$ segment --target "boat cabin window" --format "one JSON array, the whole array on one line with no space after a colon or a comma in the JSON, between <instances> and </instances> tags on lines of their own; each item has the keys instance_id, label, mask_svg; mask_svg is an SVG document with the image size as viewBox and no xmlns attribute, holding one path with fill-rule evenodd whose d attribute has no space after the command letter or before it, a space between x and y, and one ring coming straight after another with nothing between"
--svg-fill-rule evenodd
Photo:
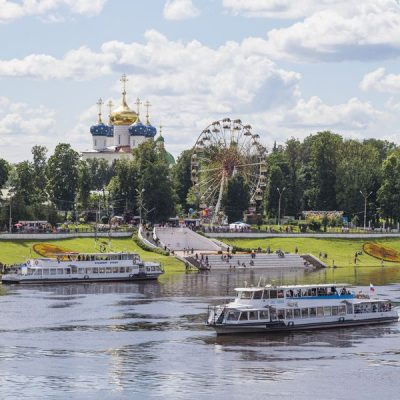
<instances>
[{"instance_id":1,"label":"boat cabin window","mask_svg":"<svg viewBox=\"0 0 400 400\"><path fill-rule=\"evenodd\" d=\"M294 309L293 312L293 317L296 318L300 318L301 316L300 309Z\"/></svg>"},{"instance_id":2,"label":"boat cabin window","mask_svg":"<svg viewBox=\"0 0 400 400\"><path fill-rule=\"evenodd\" d=\"M63 269L61 268L57 268L57 275L63 275Z\"/></svg>"},{"instance_id":3,"label":"boat cabin window","mask_svg":"<svg viewBox=\"0 0 400 400\"><path fill-rule=\"evenodd\" d=\"M277 295L278 298L284 298L284 291L282 290L278 290Z\"/></svg>"},{"instance_id":4,"label":"boat cabin window","mask_svg":"<svg viewBox=\"0 0 400 400\"><path fill-rule=\"evenodd\" d=\"M316 316L316 308L312 307L313 308L309 308L309 314L310 318L315 318Z\"/></svg>"},{"instance_id":5,"label":"boat cabin window","mask_svg":"<svg viewBox=\"0 0 400 400\"><path fill-rule=\"evenodd\" d=\"M44 275L48 275L49 273L49 269L43 269L43 273Z\"/></svg>"},{"instance_id":6,"label":"boat cabin window","mask_svg":"<svg viewBox=\"0 0 400 400\"><path fill-rule=\"evenodd\" d=\"M261 319L265 320L269 319L268 310L262 310L260 311L259 312L259 319Z\"/></svg>"},{"instance_id":7,"label":"boat cabin window","mask_svg":"<svg viewBox=\"0 0 400 400\"><path fill-rule=\"evenodd\" d=\"M286 309L286 319L293 319L293 310L291 309Z\"/></svg>"},{"instance_id":8,"label":"boat cabin window","mask_svg":"<svg viewBox=\"0 0 400 400\"><path fill-rule=\"evenodd\" d=\"M322 307L317 307L317 315L318 317L322 317L324 314L324 308Z\"/></svg>"},{"instance_id":9,"label":"boat cabin window","mask_svg":"<svg viewBox=\"0 0 400 400\"><path fill-rule=\"evenodd\" d=\"M346 309L345 305L340 305L339 308L338 313L339 311L339 315L345 315L346 313Z\"/></svg>"},{"instance_id":10,"label":"boat cabin window","mask_svg":"<svg viewBox=\"0 0 400 400\"><path fill-rule=\"evenodd\" d=\"M337 316L338 314L338 306L332 306L332 316Z\"/></svg>"},{"instance_id":11,"label":"boat cabin window","mask_svg":"<svg viewBox=\"0 0 400 400\"><path fill-rule=\"evenodd\" d=\"M250 320L257 320L258 318L258 312L256 311L250 311L248 314L249 321Z\"/></svg>"},{"instance_id":12,"label":"boat cabin window","mask_svg":"<svg viewBox=\"0 0 400 400\"><path fill-rule=\"evenodd\" d=\"M241 312L239 320L242 321L248 320L248 313L246 312Z\"/></svg>"},{"instance_id":13,"label":"boat cabin window","mask_svg":"<svg viewBox=\"0 0 400 400\"><path fill-rule=\"evenodd\" d=\"M253 299L262 299L263 291L264 290L258 290L254 292L253 295Z\"/></svg>"},{"instance_id":14,"label":"boat cabin window","mask_svg":"<svg viewBox=\"0 0 400 400\"><path fill-rule=\"evenodd\" d=\"M277 311L277 315L278 319L284 319L285 314L283 309L281 309Z\"/></svg>"},{"instance_id":15,"label":"boat cabin window","mask_svg":"<svg viewBox=\"0 0 400 400\"><path fill-rule=\"evenodd\" d=\"M309 315L308 314L309 311L308 308L302 308L301 311L301 317L304 318L308 318Z\"/></svg>"},{"instance_id":16,"label":"boat cabin window","mask_svg":"<svg viewBox=\"0 0 400 400\"><path fill-rule=\"evenodd\" d=\"M98 273L98 268L97 267L93 267L93 273L97 273L96 274Z\"/></svg>"},{"instance_id":17,"label":"boat cabin window","mask_svg":"<svg viewBox=\"0 0 400 400\"><path fill-rule=\"evenodd\" d=\"M240 293L240 299L251 299L252 293L253 292L247 291L243 291L241 292Z\"/></svg>"},{"instance_id":18,"label":"boat cabin window","mask_svg":"<svg viewBox=\"0 0 400 400\"><path fill-rule=\"evenodd\" d=\"M268 290L264 290L263 295L263 299L269 299L270 293Z\"/></svg>"},{"instance_id":19,"label":"boat cabin window","mask_svg":"<svg viewBox=\"0 0 400 400\"><path fill-rule=\"evenodd\" d=\"M269 293L271 299L276 299L277 297L277 290L270 290Z\"/></svg>"},{"instance_id":20,"label":"boat cabin window","mask_svg":"<svg viewBox=\"0 0 400 400\"><path fill-rule=\"evenodd\" d=\"M324 316L331 316L331 307L329 306L325 306L324 309Z\"/></svg>"},{"instance_id":21,"label":"boat cabin window","mask_svg":"<svg viewBox=\"0 0 400 400\"><path fill-rule=\"evenodd\" d=\"M237 311L229 311L227 316L227 320L230 321L237 321L239 317L240 313Z\"/></svg>"},{"instance_id":22,"label":"boat cabin window","mask_svg":"<svg viewBox=\"0 0 400 400\"><path fill-rule=\"evenodd\" d=\"M290 289L286 291L286 296L287 298L291 298L294 297L294 291L291 289Z\"/></svg>"}]
</instances>

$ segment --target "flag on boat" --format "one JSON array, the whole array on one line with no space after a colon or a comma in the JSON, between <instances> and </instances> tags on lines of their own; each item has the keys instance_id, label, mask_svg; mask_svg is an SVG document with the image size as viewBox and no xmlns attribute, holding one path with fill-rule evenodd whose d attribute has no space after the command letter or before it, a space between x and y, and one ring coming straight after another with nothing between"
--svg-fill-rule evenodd
<instances>
[{"instance_id":1,"label":"flag on boat","mask_svg":"<svg viewBox=\"0 0 400 400\"><path fill-rule=\"evenodd\" d=\"M370 292L373 292L371 293L375 292L375 289L372 283L370 283Z\"/></svg>"}]
</instances>

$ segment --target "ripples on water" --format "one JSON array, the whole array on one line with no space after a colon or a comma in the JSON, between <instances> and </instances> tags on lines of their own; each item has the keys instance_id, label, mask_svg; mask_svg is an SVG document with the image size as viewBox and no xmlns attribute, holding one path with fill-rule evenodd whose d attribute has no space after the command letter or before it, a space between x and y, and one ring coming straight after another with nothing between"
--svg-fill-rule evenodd
<instances>
[{"instance_id":1,"label":"ripples on water","mask_svg":"<svg viewBox=\"0 0 400 400\"><path fill-rule=\"evenodd\" d=\"M333 399L398 399L398 378L400 371L400 332L398 324L287 334L217 336L203 325L208 303L216 304L231 297L234 287L266 281L293 283L324 281L334 281L334 269L311 274L291 272L265 276L252 271L228 273L193 274L164 277L158 282L68 285L24 287L12 286L5 288L5 295L0 297L1 306L0 347L0 399L148 399L152 398L175 399L308 399L312 398ZM387 286L377 288L378 293L400 299L400 288L399 284L387 285L389 279L398 278L397 271L367 270L349 271L345 281L366 286L372 281L377 284L381 282Z\"/></svg>"}]
</instances>

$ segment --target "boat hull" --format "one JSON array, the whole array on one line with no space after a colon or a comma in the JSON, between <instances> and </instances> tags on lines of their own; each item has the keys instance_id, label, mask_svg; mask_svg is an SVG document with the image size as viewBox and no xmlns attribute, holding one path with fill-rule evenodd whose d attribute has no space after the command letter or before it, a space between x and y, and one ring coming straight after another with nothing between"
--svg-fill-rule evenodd
<instances>
[{"instance_id":1,"label":"boat hull","mask_svg":"<svg viewBox=\"0 0 400 400\"><path fill-rule=\"evenodd\" d=\"M317 330L335 328L341 328L355 326L370 325L385 324L399 321L399 315L392 315L390 316L355 320L351 319L340 319L335 321L300 324L292 324L278 323L250 324L244 325L222 324L207 324L209 327L214 328L218 335L242 333L277 333L299 331L305 331L317 329Z\"/></svg>"},{"instance_id":2,"label":"boat hull","mask_svg":"<svg viewBox=\"0 0 400 400\"><path fill-rule=\"evenodd\" d=\"M137 274L132 274L131 276L99 277L79 277L67 278L63 277L57 278L49 278L33 279L28 277L24 277L16 276L15 277L7 276L2 278L2 284L46 284L81 283L104 282L131 282L153 280L157 280L160 274L155 275Z\"/></svg>"}]
</instances>

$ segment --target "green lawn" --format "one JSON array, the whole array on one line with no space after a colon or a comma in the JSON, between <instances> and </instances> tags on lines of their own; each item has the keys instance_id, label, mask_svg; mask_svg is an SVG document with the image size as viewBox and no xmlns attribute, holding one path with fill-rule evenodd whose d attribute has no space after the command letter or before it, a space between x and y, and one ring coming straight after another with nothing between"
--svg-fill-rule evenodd
<instances>
[{"instance_id":1,"label":"green lawn","mask_svg":"<svg viewBox=\"0 0 400 400\"><path fill-rule=\"evenodd\" d=\"M183 272L185 269L183 263L179 261L174 257L168 257L151 252L147 252L138 247L131 238L116 238L112 240L112 251L129 251L138 253L145 261L157 261L162 263L167 275ZM32 257L34 258L39 257L32 249L32 246L41 241L29 241L17 240L15 241L0 241L0 261L4 264L12 264L21 263ZM93 238L75 238L71 239L55 240L50 241L51 244L58 245L73 251L82 252L98 252L99 250L95 248L95 243Z\"/></svg>"},{"instance_id":2,"label":"green lawn","mask_svg":"<svg viewBox=\"0 0 400 400\"><path fill-rule=\"evenodd\" d=\"M256 249L260 246L264 252L269 245L273 251L280 249L285 252L295 253L296 245L300 254L305 253L311 253L319 258L319 253L326 253L329 257L321 259L329 266L335 265L339 267L345 267L354 266L354 253L362 250L362 245L367 241L373 240L353 239L301 238L300 236L295 238L276 238L254 239L221 239L225 243L238 246L245 248ZM381 266L380 260L364 254L358 257L357 265L362 267L365 266ZM377 239L372 242L381 243L400 251L400 238ZM400 264L385 262L386 266L400 266Z\"/></svg>"}]
</instances>

